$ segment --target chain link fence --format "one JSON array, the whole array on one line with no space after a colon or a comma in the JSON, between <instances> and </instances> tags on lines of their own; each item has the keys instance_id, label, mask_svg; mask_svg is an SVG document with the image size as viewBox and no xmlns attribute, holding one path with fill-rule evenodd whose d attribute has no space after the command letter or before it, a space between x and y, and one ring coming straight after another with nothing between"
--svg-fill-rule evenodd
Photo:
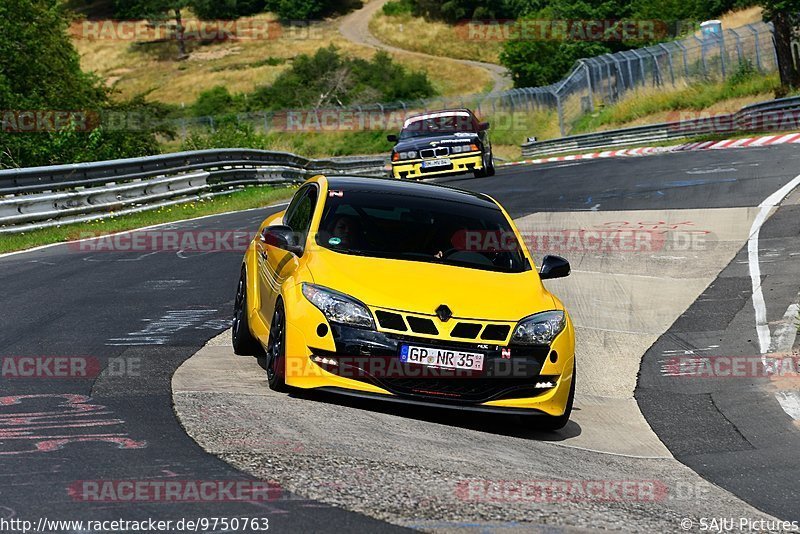
<instances>
[{"instance_id":1,"label":"chain link fence","mask_svg":"<svg viewBox=\"0 0 800 534\"><path fill-rule=\"evenodd\" d=\"M353 115L354 129L379 129L381 122L374 117L382 117L387 130L398 129L398 120L411 113L447 108L470 108L485 116L513 112L557 111L561 136L569 135L576 120L584 114L593 112L598 105L606 105L619 101L626 93L647 88L684 87L692 83L723 81L743 68L769 73L777 71L777 61L771 24L757 23L700 36L695 34L680 40L579 60L565 78L557 83L543 87L519 88L499 93L458 97L441 97L423 100L358 106L337 110L339 114L348 113ZM249 123L258 131L286 130L286 112L239 113L234 119L241 123ZM220 122L212 117L196 117L179 120L176 129L184 140L188 133L199 128L214 131ZM385 119L389 115L396 115L395 119ZM321 125L319 130L324 132L325 126Z\"/></svg>"}]
</instances>

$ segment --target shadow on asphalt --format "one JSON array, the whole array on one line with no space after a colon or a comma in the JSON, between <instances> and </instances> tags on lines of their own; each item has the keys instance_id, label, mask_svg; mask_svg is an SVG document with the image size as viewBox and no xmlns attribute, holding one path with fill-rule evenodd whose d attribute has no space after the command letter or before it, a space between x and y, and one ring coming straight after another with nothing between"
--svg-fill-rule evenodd
<instances>
[{"instance_id":1,"label":"shadow on asphalt","mask_svg":"<svg viewBox=\"0 0 800 534\"><path fill-rule=\"evenodd\" d=\"M536 428L540 417L530 416L488 414L473 412L464 412L446 408L423 407L369 399L362 399L328 392L294 389L288 394L293 397L303 399L309 402L322 402L367 411L387 414L412 419L500 435L540 441L559 442L579 436L583 430L576 422L571 421L560 431L547 431ZM266 371L266 359L260 355L257 360L260 367ZM573 408L575 412L580 408Z\"/></svg>"}]
</instances>

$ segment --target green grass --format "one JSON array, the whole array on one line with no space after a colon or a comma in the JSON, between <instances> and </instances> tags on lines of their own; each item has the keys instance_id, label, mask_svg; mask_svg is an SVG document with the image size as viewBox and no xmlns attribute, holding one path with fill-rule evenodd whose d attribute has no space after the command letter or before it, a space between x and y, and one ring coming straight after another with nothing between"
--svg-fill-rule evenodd
<instances>
[{"instance_id":1,"label":"green grass","mask_svg":"<svg viewBox=\"0 0 800 534\"><path fill-rule=\"evenodd\" d=\"M616 104L605 107L596 113L583 115L573 124L572 134L592 132L603 127L624 124L657 113L673 111L702 111L721 101L773 92L780 86L778 74L764 76L732 77L730 81L716 83L696 84L673 91L661 89L650 89L637 91Z\"/></svg>"},{"instance_id":2,"label":"green grass","mask_svg":"<svg viewBox=\"0 0 800 534\"><path fill-rule=\"evenodd\" d=\"M79 223L18 234L0 235L0 253L11 252L48 244L69 241L90 234L105 234L134 229L157 224L215 214L267 206L278 201L290 198L296 188L292 186L249 186L229 194L208 199L201 199L183 204L160 208L155 210L94 221L86 223Z\"/></svg>"}]
</instances>

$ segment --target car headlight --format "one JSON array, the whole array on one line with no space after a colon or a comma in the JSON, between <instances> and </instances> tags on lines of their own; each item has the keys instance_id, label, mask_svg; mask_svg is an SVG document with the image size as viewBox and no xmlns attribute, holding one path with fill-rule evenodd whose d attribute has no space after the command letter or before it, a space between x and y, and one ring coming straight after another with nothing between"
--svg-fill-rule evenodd
<instances>
[{"instance_id":1,"label":"car headlight","mask_svg":"<svg viewBox=\"0 0 800 534\"><path fill-rule=\"evenodd\" d=\"M473 145L469 145L455 146L451 147L451 152L454 153L464 153L479 150L477 146L478 145L471 144Z\"/></svg>"},{"instance_id":2,"label":"car headlight","mask_svg":"<svg viewBox=\"0 0 800 534\"><path fill-rule=\"evenodd\" d=\"M400 159L414 159L418 156L416 151L406 151L408 152L404 152L400 153Z\"/></svg>"},{"instance_id":3,"label":"car headlight","mask_svg":"<svg viewBox=\"0 0 800 534\"><path fill-rule=\"evenodd\" d=\"M530 316L519 322L511 339L512 343L539 345L548 345L554 340L556 336L562 332L566 325L566 318L563 311L547 311Z\"/></svg>"},{"instance_id":4,"label":"car headlight","mask_svg":"<svg viewBox=\"0 0 800 534\"><path fill-rule=\"evenodd\" d=\"M353 326L375 328L370 311L364 305L351 297L327 288L307 283L302 283L302 291L305 297L321 311L330 322L338 323Z\"/></svg>"}]
</instances>

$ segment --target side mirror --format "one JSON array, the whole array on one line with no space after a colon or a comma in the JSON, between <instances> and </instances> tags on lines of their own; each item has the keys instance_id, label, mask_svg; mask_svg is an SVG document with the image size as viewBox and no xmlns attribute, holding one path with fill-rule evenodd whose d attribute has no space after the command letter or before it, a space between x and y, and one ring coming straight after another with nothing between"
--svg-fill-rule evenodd
<instances>
[{"instance_id":1,"label":"side mirror","mask_svg":"<svg viewBox=\"0 0 800 534\"><path fill-rule=\"evenodd\" d=\"M265 227L260 234L260 241L264 244L278 248L299 256L303 254L303 245L300 236L287 226L277 225Z\"/></svg>"},{"instance_id":2,"label":"side mirror","mask_svg":"<svg viewBox=\"0 0 800 534\"><path fill-rule=\"evenodd\" d=\"M488 122L483 122L479 124L479 130L481 131L485 131L490 129L490 123Z\"/></svg>"},{"instance_id":3,"label":"side mirror","mask_svg":"<svg viewBox=\"0 0 800 534\"><path fill-rule=\"evenodd\" d=\"M543 280L561 278L569 276L571 270L569 262L565 259L559 256L553 255L548 255L544 257L540 270L540 278Z\"/></svg>"},{"instance_id":4,"label":"side mirror","mask_svg":"<svg viewBox=\"0 0 800 534\"><path fill-rule=\"evenodd\" d=\"M399 140L398 136L394 134L389 134L391 135L387 135L387 140L390 142L397 143Z\"/></svg>"}]
</instances>

